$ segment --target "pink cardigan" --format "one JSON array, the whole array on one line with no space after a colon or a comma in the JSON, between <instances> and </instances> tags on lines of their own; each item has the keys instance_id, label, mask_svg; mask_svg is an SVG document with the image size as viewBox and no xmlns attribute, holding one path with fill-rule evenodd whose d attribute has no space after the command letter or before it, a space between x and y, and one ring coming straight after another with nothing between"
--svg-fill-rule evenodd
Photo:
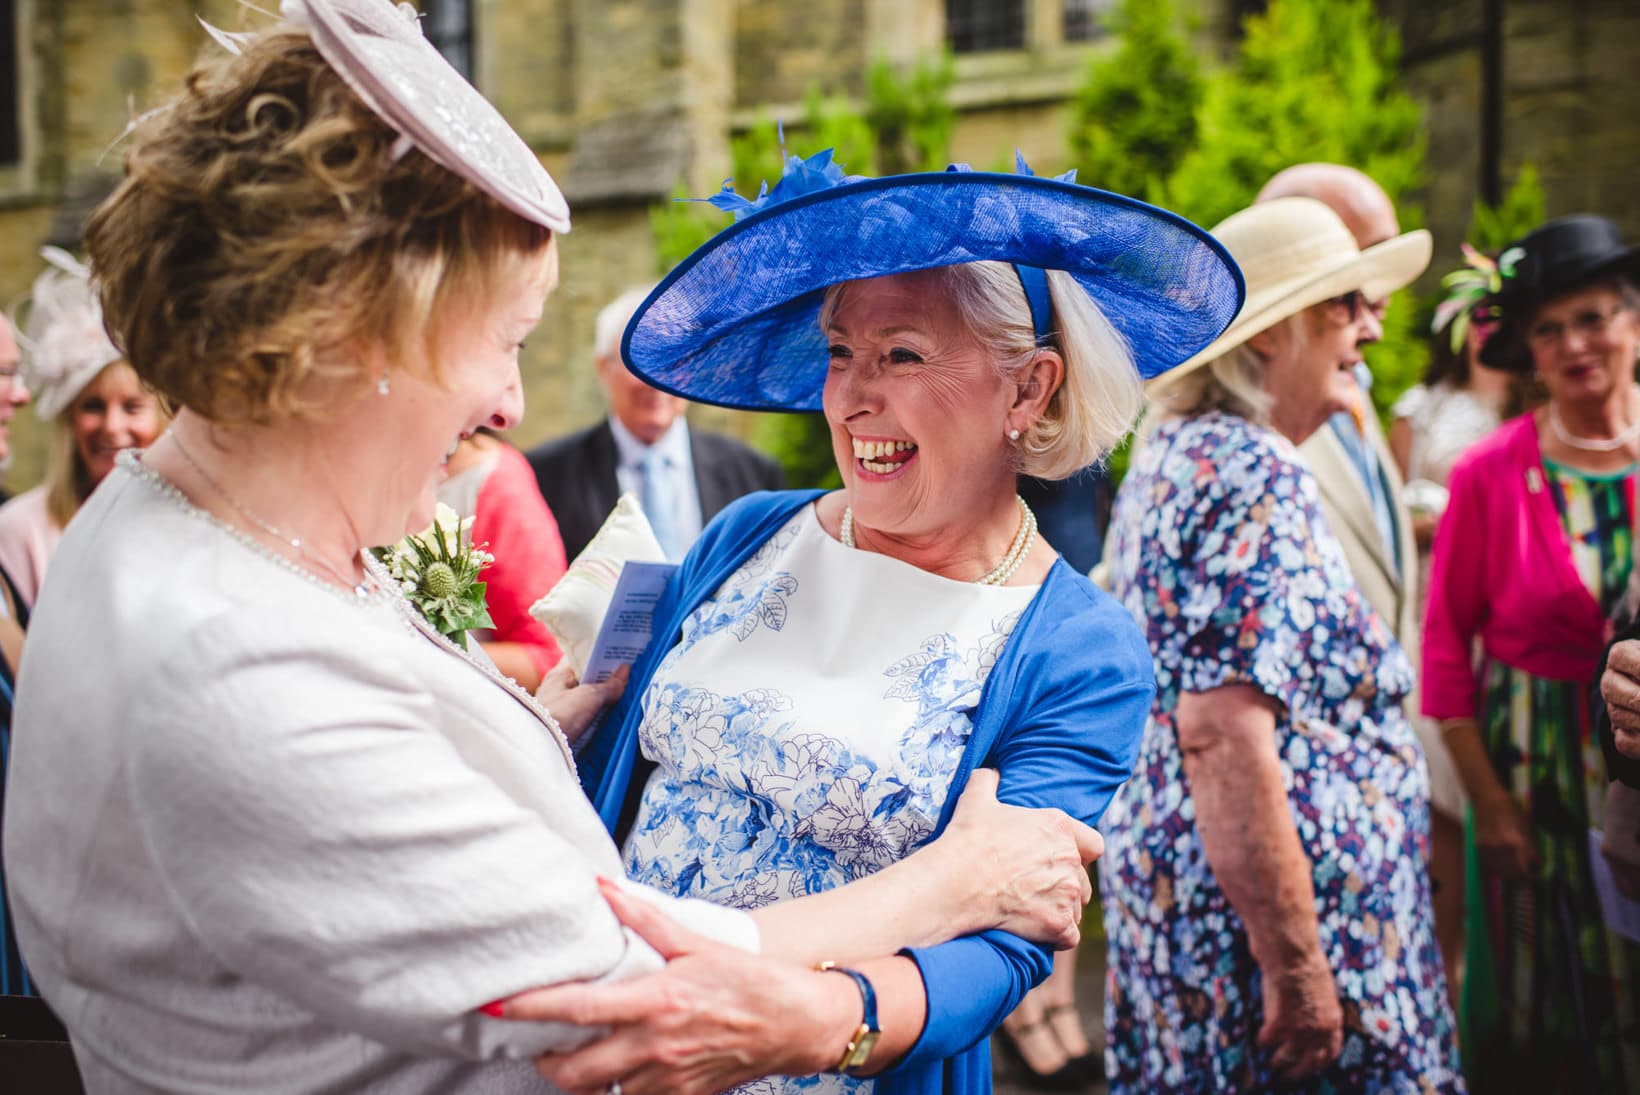
<instances>
[{"instance_id":1,"label":"pink cardigan","mask_svg":"<svg viewBox=\"0 0 1640 1095\"><path fill-rule=\"evenodd\" d=\"M1477 444L1455 464L1449 481L1450 501L1435 536L1423 640L1421 696L1423 714L1435 718L1475 717L1478 705L1478 679L1471 655L1478 635L1486 657L1546 679L1592 682L1600 668L1608 624L1574 567L1567 538L1548 485L1532 415L1511 420Z\"/></svg>"}]
</instances>

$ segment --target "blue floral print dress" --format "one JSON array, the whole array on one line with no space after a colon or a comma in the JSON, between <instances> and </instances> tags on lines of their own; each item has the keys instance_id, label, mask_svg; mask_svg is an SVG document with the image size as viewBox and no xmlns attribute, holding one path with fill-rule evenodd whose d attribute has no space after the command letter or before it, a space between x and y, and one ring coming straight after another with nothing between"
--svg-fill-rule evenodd
<instances>
[{"instance_id":1,"label":"blue floral print dress","mask_svg":"<svg viewBox=\"0 0 1640 1095\"><path fill-rule=\"evenodd\" d=\"M1289 441L1239 417L1217 413L1162 422L1123 482L1112 518L1112 590L1147 631L1159 690L1134 774L1105 814L1100 881L1109 951L1106 1010L1111 1091L1143 1093L1296 1090L1345 1093L1462 1091L1452 1017L1436 942L1425 861L1429 821L1427 767L1401 706L1414 681L1411 665L1363 599L1321 514L1315 482ZM1262 979L1240 920L1217 883L1200 841L1172 717L1180 692L1204 692L1233 683L1251 683L1283 704L1275 732L1294 823L1311 863L1322 946L1333 970L1344 1013L1343 1054L1328 1071L1301 1086L1282 1085L1255 1040L1263 1022Z\"/></svg>"},{"instance_id":2,"label":"blue floral print dress","mask_svg":"<svg viewBox=\"0 0 1640 1095\"><path fill-rule=\"evenodd\" d=\"M944 579L882 555L845 548L825 532L808 504L689 615L676 646L663 658L643 696L639 740L644 755L655 763L623 850L630 878L668 892L748 909L845 885L904 858L932 836L969 737L982 688L1036 587L987 587ZM872 1081L837 1075L765 1078L738 1089L744 1092L869 1092Z\"/></svg>"}]
</instances>

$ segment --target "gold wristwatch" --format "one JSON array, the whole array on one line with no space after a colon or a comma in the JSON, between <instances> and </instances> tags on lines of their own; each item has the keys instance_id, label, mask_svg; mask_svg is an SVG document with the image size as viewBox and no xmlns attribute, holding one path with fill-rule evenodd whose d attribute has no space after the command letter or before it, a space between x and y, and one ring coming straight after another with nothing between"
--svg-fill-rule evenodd
<instances>
[{"instance_id":1,"label":"gold wristwatch","mask_svg":"<svg viewBox=\"0 0 1640 1095\"><path fill-rule=\"evenodd\" d=\"M864 1066L880 1037L875 992L870 981L860 972L827 961L819 964L816 969L822 972L835 972L849 976L855 982L861 993L863 1006L862 1021L847 1044L837 1064L828 1071L842 1073Z\"/></svg>"}]
</instances>

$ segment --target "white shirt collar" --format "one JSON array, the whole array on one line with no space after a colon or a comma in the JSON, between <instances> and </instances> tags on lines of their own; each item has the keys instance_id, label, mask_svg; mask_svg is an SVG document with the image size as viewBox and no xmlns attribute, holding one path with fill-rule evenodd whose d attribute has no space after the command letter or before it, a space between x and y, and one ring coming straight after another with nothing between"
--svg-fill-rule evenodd
<instances>
[{"instance_id":1,"label":"white shirt collar","mask_svg":"<svg viewBox=\"0 0 1640 1095\"><path fill-rule=\"evenodd\" d=\"M659 450L667 457L669 465L675 468L686 468L690 466L688 425L686 419L680 415L663 435L651 446L647 446L612 415L608 420L617 448L620 464L623 468L640 469L647 453L652 449Z\"/></svg>"}]
</instances>

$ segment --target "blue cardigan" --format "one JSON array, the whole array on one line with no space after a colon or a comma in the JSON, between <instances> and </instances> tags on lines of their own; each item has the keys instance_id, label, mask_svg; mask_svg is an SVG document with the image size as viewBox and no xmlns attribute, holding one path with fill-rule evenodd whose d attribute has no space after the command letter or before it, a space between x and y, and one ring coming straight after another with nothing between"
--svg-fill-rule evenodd
<instances>
[{"instance_id":1,"label":"blue cardigan","mask_svg":"<svg viewBox=\"0 0 1640 1095\"><path fill-rule=\"evenodd\" d=\"M1059 559L1021 617L981 693L971 735L934 834L943 831L972 770L979 765L1000 770L1000 799L1023 806L1054 806L1093 825L1132 769L1155 688L1149 648L1131 617L1119 604ZM991 1092L988 1035L1052 969L1052 951L998 930L904 952L919 966L928 998L927 1022L918 1040L895 1067L877 1078L880 1095ZM822 492L753 493L723 510L704 531L656 606L654 639L635 668L624 697L579 759L582 781L617 843L624 839L652 766L638 751L641 701L661 658L677 643L685 619L799 510Z\"/></svg>"}]
</instances>

